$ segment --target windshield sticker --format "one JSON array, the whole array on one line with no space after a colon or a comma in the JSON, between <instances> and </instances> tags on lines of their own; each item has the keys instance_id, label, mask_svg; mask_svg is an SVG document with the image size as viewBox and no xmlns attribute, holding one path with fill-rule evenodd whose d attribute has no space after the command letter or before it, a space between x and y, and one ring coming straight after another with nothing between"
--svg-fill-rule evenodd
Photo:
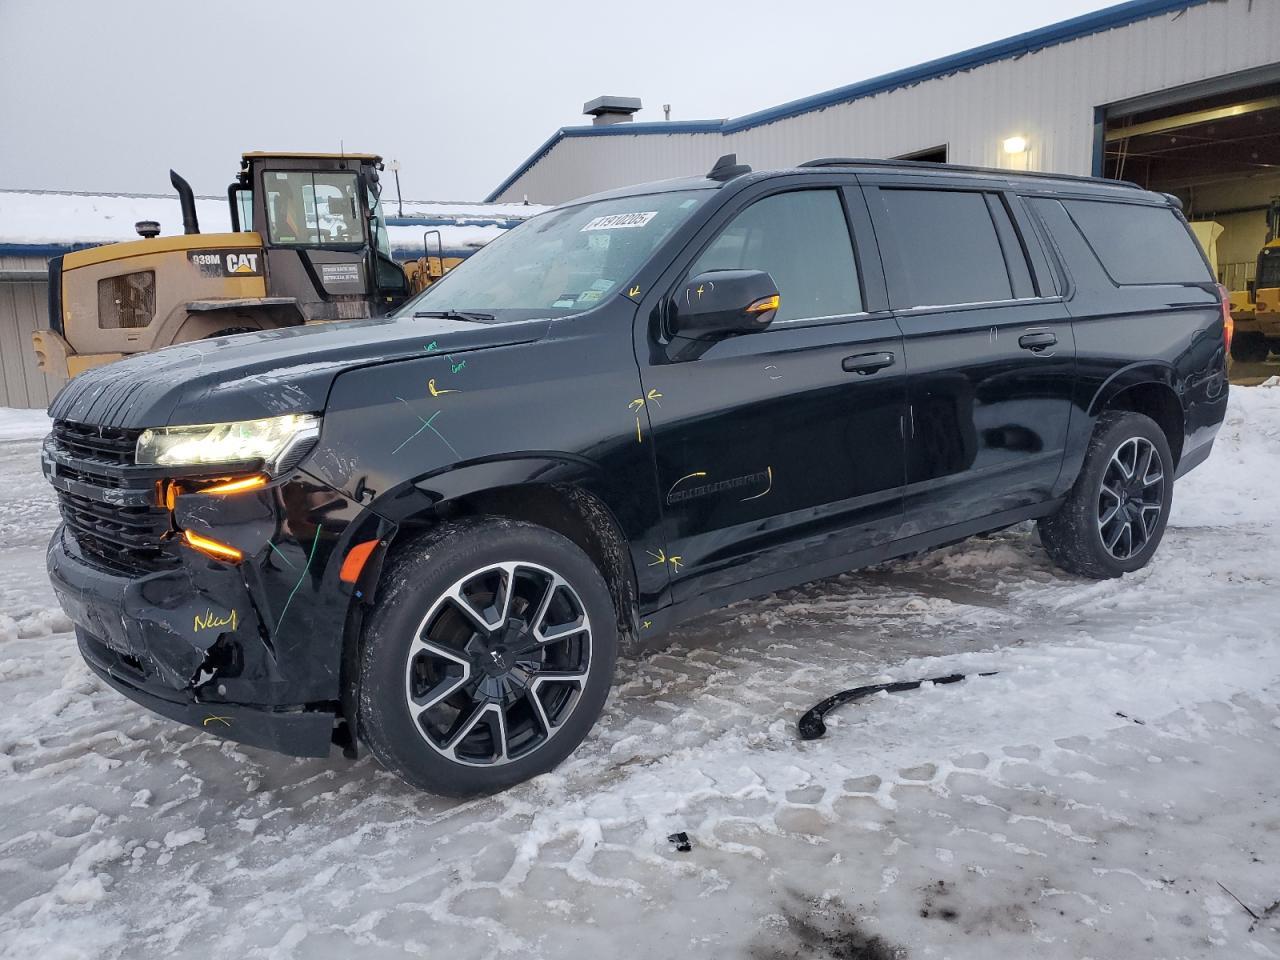
<instances>
[{"instance_id":1,"label":"windshield sticker","mask_svg":"<svg viewBox=\"0 0 1280 960\"><path fill-rule=\"evenodd\" d=\"M594 280L591 285L591 289L601 291L607 291L615 285L615 281L601 278Z\"/></svg>"},{"instance_id":2,"label":"windshield sticker","mask_svg":"<svg viewBox=\"0 0 1280 960\"><path fill-rule=\"evenodd\" d=\"M582 227L580 232L601 230L644 227L657 215L657 211L631 213L610 215L594 218Z\"/></svg>"},{"instance_id":3,"label":"windshield sticker","mask_svg":"<svg viewBox=\"0 0 1280 960\"><path fill-rule=\"evenodd\" d=\"M564 298L554 301L551 306L554 308L570 308L574 306L575 302L574 298L570 297L571 298Z\"/></svg>"},{"instance_id":4,"label":"windshield sticker","mask_svg":"<svg viewBox=\"0 0 1280 960\"><path fill-rule=\"evenodd\" d=\"M578 299L581 302L592 302L601 300L604 295L604 291L595 289L582 292Z\"/></svg>"}]
</instances>

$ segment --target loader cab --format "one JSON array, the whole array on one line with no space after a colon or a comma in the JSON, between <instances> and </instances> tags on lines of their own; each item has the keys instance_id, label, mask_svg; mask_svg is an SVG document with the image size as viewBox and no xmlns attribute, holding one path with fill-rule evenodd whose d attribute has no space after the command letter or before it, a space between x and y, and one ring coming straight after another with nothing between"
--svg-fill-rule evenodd
<instances>
[{"instance_id":1,"label":"loader cab","mask_svg":"<svg viewBox=\"0 0 1280 960\"><path fill-rule=\"evenodd\" d=\"M306 320L339 320L381 315L403 303L410 291L403 269L392 258L380 197L379 156L364 154L292 154L255 152L243 155L240 173L227 190L233 231L254 231L262 237L265 253L269 297L293 297Z\"/></svg>"}]
</instances>

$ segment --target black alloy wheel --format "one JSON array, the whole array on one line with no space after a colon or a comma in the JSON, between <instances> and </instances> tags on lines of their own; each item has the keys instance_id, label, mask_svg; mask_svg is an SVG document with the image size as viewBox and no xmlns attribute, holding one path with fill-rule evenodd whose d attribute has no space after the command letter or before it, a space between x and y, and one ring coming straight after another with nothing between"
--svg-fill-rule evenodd
<instances>
[{"instance_id":1,"label":"black alloy wheel","mask_svg":"<svg viewBox=\"0 0 1280 960\"><path fill-rule=\"evenodd\" d=\"M589 671L592 642L591 623L582 600L565 579L551 569L527 560L491 564L463 575L438 598L421 621L407 655L405 701L425 742L442 756L455 762L485 766L509 763L539 749L560 731L578 702Z\"/></svg>"},{"instance_id":2,"label":"black alloy wheel","mask_svg":"<svg viewBox=\"0 0 1280 960\"><path fill-rule=\"evenodd\" d=\"M1097 525L1104 547L1115 560L1125 561L1142 552L1160 525L1164 507L1165 470L1158 451L1150 440L1139 435L1122 442L1112 455L1104 473L1099 491Z\"/></svg>"},{"instance_id":3,"label":"black alloy wheel","mask_svg":"<svg viewBox=\"0 0 1280 960\"><path fill-rule=\"evenodd\" d=\"M556 532L531 523L500 518L462 518L396 545L385 565L361 638L357 733L382 764L413 785L441 794L464 796L493 792L550 770L572 753L591 729L608 695L616 656L619 620L612 593L598 568L578 545Z\"/></svg>"},{"instance_id":4,"label":"black alloy wheel","mask_svg":"<svg viewBox=\"0 0 1280 960\"><path fill-rule=\"evenodd\" d=\"M1038 521L1040 540L1055 563L1065 571L1096 579L1114 578L1141 568L1151 560L1164 534L1172 504L1175 464L1165 432L1150 417L1130 411L1110 410L1099 415L1076 480L1057 512Z\"/></svg>"}]
</instances>

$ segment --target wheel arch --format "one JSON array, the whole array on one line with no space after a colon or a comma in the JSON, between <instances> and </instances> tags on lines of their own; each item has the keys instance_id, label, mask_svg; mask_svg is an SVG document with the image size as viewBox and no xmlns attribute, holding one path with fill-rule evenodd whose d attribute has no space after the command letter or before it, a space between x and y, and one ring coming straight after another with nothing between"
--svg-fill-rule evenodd
<instances>
[{"instance_id":1,"label":"wheel arch","mask_svg":"<svg viewBox=\"0 0 1280 960\"><path fill-rule=\"evenodd\" d=\"M183 316L176 320L171 338L165 345L189 342L210 337L225 329L245 327L258 330L266 330L299 325L304 321L296 307L244 304L232 309L206 310L182 310Z\"/></svg>"},{"instance_id":2,"label":"wheel arch","mask_svg":"<svg viewBox=\"0 0 1280 960\"><path fill-rule=\"evenodd\" d=\"M380 496L367 507L384 521L385 546L375 552L360 579L361 597L352 598L342 653L344 669L343 712L355 740L357 671L352 669L359 659L364 612L376 602L381 572L394 551L409 548L418 536L445 523L464 518L497 517L533 522L561 534L581 548L600 570L613 598L622 650L637 631L638 585L628 540L616 512L607 504L603 475L592 461L572 455L539 452L515 457L493 458L442 471Z\"/></svg>"},{"instance_id":3,"label":"wheel arch","mask_svg":"<svg viewBox=\"0 0 1280 960\"><path fill-rule=\"evenodd\" d=\"M1155 421L1165 435L1176 467L1180 461L1186 434L1185 413L1177 388L1174 368L1163 364L1142 364L1120 370L1106 381L1095 395L1089 410L1091 421L1107 410L1123 410L1146 415Z\"/></svg>"}]
</instances>

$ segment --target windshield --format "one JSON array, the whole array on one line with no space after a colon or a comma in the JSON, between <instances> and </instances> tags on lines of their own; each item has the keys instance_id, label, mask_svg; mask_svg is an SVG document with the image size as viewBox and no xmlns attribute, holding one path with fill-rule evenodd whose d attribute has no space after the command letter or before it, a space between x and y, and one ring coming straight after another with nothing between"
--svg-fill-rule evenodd
<instances>
[{"instance_id":1,"label":"windshield","mask_svg":"<svg viewBox=\"0 0 1280 960\"><path fill-rule=\"evenodd\" d=\"M272 245L337 246L363 243L363 237L359 214L357 176L354 172L269 171L263 173L269 234Z\"/></svg>"},{"instance_id":2,"label":"windshield","mask_svg":"<svg viewBox=\"0 0 1280 960\"><path fill-rule=\"evenodd\" d=\"M610 199L554 210L530 219L478 251L440 281L403 306L397 315L406 316L421 311L439 312L452 311L489 314L500 320L564 316L592 309L626 286L649 256L712 192L708 190L690 190Z\"/></svg>"}]
</instances>

